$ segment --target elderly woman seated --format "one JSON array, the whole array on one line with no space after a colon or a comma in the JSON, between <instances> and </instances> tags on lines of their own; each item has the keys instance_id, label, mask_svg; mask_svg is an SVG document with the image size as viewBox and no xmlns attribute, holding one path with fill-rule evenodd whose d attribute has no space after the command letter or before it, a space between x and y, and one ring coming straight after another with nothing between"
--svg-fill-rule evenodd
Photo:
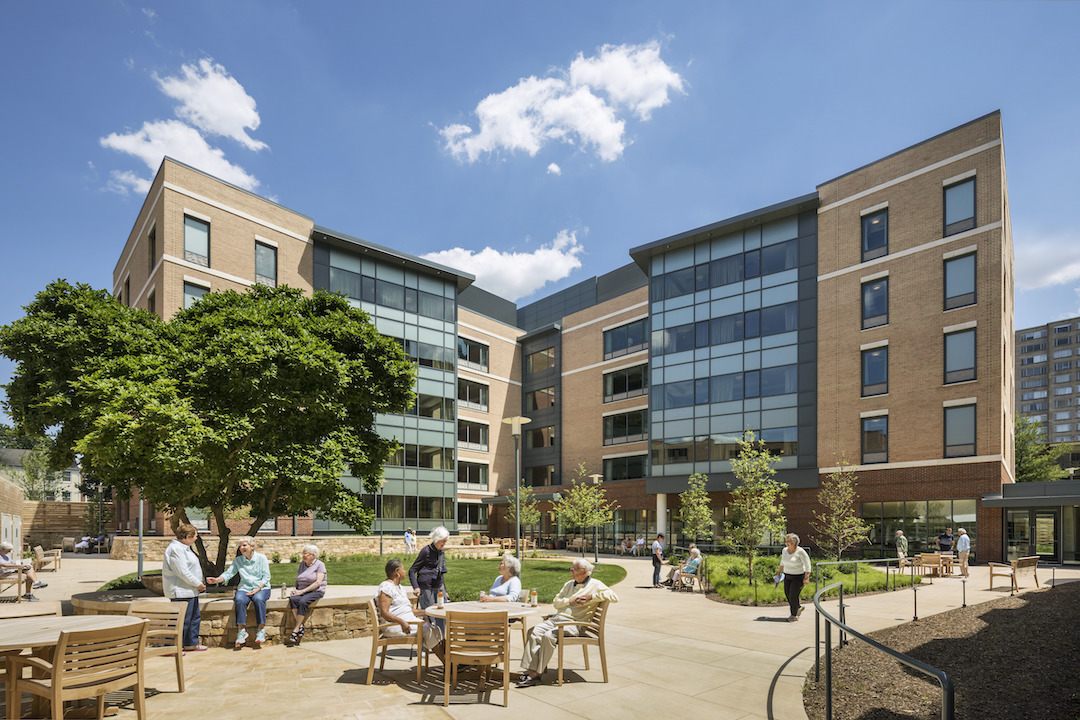
<instances>
[{"instance_id":1,"label":"elderly woman seated","mask_svg":"<svg viewBox=\"0 0 1080 720\"><path fill-rule=\"evenodd\" d=\"M327 587L327 574L325 564L318 559L319 549L315 544L304 545L301 552L302 560L298 567L295 586L289 590L289 608L295 626L286 642L287 644L296 645L300 643L305 631L305 621L310 605L323 597Z\"/></svg>"},{"instance_id":2,"label":"elderly woman seated","mask_svg":"<svg viewBox=\"0 0 1080 720\"><path fill-rule=\"evenodd\" d=\"M418 608L414 609L405 591L401 586L400 582L408 576L401 559L391 558L385 565L386 580L379 585L377 591L377 604L380 617L383 621L398 624L382 630L385 636L400 637L415 635L418 626L422 628L424 646L442 661L444 656L441 630L432 623L422 623L426 611Z\"/></svg>"},{"instance_id":3,"label":"elderly woman seated","mask_svg":"<svg viewBox=\"0 0 1080 720\"><path fill-rule=\"evenodd\" d=\"M256 645L261 647L265 640L266 604L270 596L271 575L268 560L264 554L255 551L255 544L251 536L242 536L237 539L238 554L228 569L220 576L206 578L207 584L223 584L239 573L240 583L234 593L234 603L237 632L235 647L240 648L246 644L248 633L246 628L248 605L254 605L257 623Z\"/></svg>"},{"instance_id":4,"label":"elderly woman seated","mask_svg":"<svg viewBox=\"0 0 1080 720\"><path fill-rule=\"evenodd\" d=\"M669 573L663 585L679 588L680 576L684 573L696 575L701 562L701 551L696 547L690 547L690 558L684 563L677 568L673 568Z\"/></svg>"},{"instance_id":5,"label":"elderly woman seated","mask_svg":"<svg viewBox=\"0 0 1080 720\"><path fill-rule=\"evenodd\" d=\"M495 579L488 593L481 593L479 598L481 602L514 602L519 599L521 592L520 572L521 568L520 561L509 553L504 553L498 568L500 573Z\"/></svg>"},{"instance_id":6,"label":"elderly woman seated","mask_svg":"<svg viewBox=\"0 0 1080 720\"><path fill-rule=\"evenodd\" d=\"M38 599L32 594L32 590L46 587L47 583L38 581L32 561L15 558L13 545L7 541L0 543L0 575L15 574L21 565L25 581L25 592L22 598L33 601Z\"/></svg>"}]
</instances>

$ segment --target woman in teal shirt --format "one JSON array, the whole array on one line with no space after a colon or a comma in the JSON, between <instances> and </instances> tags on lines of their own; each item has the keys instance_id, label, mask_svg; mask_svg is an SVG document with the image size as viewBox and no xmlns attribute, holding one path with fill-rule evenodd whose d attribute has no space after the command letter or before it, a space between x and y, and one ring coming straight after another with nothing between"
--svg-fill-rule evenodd
<instances>
[{"instance_id":1,"label":"woman in teal shirt","mask_svg":"<svg viewBox=\"0 0 1080 720\"><path fill-rule=\"evenodd\" d=\"M247 536L238 537L238 554L229 568L221 576L207 578L207 584L224 583L239 573L240 581L234 596L236 623L238 630L235 645L238 649L244 645L248 637L246 626L248 604L254 604L258 626L255 641L260 647L265 640L266 604L271 592L270 587L271 580L269 563L265 555L256 552L253 540Z\"/></svg>"}]
</instances>

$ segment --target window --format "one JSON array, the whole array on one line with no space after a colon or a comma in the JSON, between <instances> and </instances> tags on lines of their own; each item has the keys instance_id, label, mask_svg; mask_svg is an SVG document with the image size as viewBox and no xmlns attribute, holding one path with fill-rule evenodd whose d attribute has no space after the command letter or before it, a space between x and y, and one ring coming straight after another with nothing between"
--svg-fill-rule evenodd
<instances>
[{"instance_id":1,"label":"window","mask_svg":"<svg viewBox=\"0 0 1080 720\"><path fill-rule=\"evenodd\" d=\"M1053 381L1055 383L1061 383L1070 382L1072 378L1071 373L1066 373L1054 376ZM1045 378L1041 381L1045 384Z\"/></svg>"},{"instance_id":2,"label":"window","mask_svg":"<svg viewBox=\"0 0 1080 720\"><path fill-rule=\"evenodd\" d=\"M971 229L976 226L975 217L975 177L944 188L944 229L943 236L948 236Z\"/></svg>"},{"instance_id":3,"label":"window","mask_svg":"<svg viewBox=\"0 0 1080 720\"><path fill-rule=\"evenodd\" d=\"M695 287L695 272L694 268L690 267L666 273L664 277L665 281L665 286L664 299L669 299L693 292Z\"/></svg>"},{"instance_id":4,"label":"window","mask_svg":"<svg viewBox=\"0 0 1080 720\"><path fill-rule=\"evenodd\" d=\"M604 332L603 338L604 346L604 360L635 352L645 349L648 336L648 320L645 318Z\"/></svg>"},{"instance_id":5,"label":"window","mask_svg":"<svg viewBox=\"0 0 1080 720\"><path fill-rule=\"evenodd\" d=\"M862 418L862 464L883 463L888 461L888 415Z\"/></svg>"},{"instance_id":6,"label":"window","mask_svg":"<svg viewBox=\"0 0 1080 720\"><path fill-rule=\"evenodd\" d=\"M486 385L462 378L459 378L457 384L457 398L461 406L486 412L488 409L488 397L489 389Z\"/></svg>"},{"instance_id":7,"label":"window","mask_svg":"<svg viewBox=\"0 0 1080 720\"><path fill-rule=\"evenodd\" d=\"M208 289L200 286L189 283L184 283L184 309L188 309L204 295L208 292Z\"/></svg>"},{"instance_id":8,"label":"window","mask_svg":"<svg viewBox=\"0 0 1080 720\"><path fill-rule=\"evenodd\" d=\"M617 480L636 479L646 477L647 455L636 455L625 457L604 459L603 463L604 481Z\"/></svg>"},{"instance_id":9,"label":"window","mask_svg":"<svg viewBox=\"0 0 1080 720\"><path fill-rule=\"evenodd\" d=\"M1028 341L1046 337L1046 330L1039 330L1037 331L1033 331L1021 334L1020 341Z\"/></svg>"},{"instance_id":10,"label":"window","mask_svg":"<svg viewBox=\"0 0 1080 720\"><path fill-rule=\"evenodd\" d=\"M463 420L458 420L458 444L469 449L486 451L488 448L488 426L484 424Z\"/></svg>"},{"instance_id":11,"label":"window","mask_svg":"<svg viewBox=\"0 0 1080 720\"><path fill-rule=\"evenodd\" d=\"M970 254L945 260L944 265L944 309L948 310L959 307L975 304L976 300L976 287L975 283L976 267L976 256L974 252ZM1046 343L1041 343L1044 348Z\"/></svg>"},{"instance_id":12,"label":"window","mask_svg":"<svg viewBox=\"0 0 1080 720\"><path fill-rule=\"evenodd\" d=\"M184 220L184 259L189 262L209 268L209 236L210 228L209 223L185 215Z\"/></svg>"},{"instance_id":13,"label":"window","mask_svg":"<svg viewBox=\"0 0 1080 720\"><path fill-rule=\"evenodd\" d=\"M1069 407L1072 405L1072 398L1058 398L1060 399L1055 399L1053 404L1054 408ZM1047 403L1036 403L1030 407L1034 410L1047 410Z\"/></svg>"},{"instance_id":14,"label":"window","mask_svg":"<svg viewBox=\"0 0 1080 720\"><path fill-rule=\"evenodd\" d=\"M1063 337L1061 338L1055 338L1053 344L1056 347L1064 346L1072 344L1072 337Z\"/></svg>"},{"instance_id":15,"label":"window","mask_svg":"<svg viewBox=\"0 0 1080 720\"><path fill-rule=\"evenodd\" d=\"M648 379L647 364L634 367L626 368L607 373L603 375L604 391L604 402L610 402L645 395L648 391Z\"/></svg>"},{"instance_id":16,"label":"window","mask_svg":"<svg viewBox=\"0 0 1080 720\"><path fill-rule=\"evenodd\" d=\"M422 393L418 393L412 409L407 414L414 414L423 417L445 420L454 418L454 399Z\"/></svg>"},{"instance_id":17,"label":"window","mask_svg":"<svg viewBox=\"0 0 1080 720\"><path fill-rule=\"evenodd\" d=\"M1047 370L1045 366L1040 367L1023 368L1020 373L1021 377L1029 377L1037 375L1043 375L1047 374Z\"/></svg>"},{"instance_id":18,"label":"window","mask_svg":"<svg viewBox=\"0 0 1080 720\"><path fill-rule=\"evenodd\" d=\"M604 445L611 445L638 441L646 439L647 429L647 410L641 410L607 416L603 418Z\"/></svg>"},{"instance_id":19,"label":"window","mask_svg":"<svg viewBox=\"0 0 1080 720\"><path fill-rule=\"evenodd\" d=\"M152 271L155 265L157 257L156 234L156 226L151 228L147 236L148 254L149 263L148 264L149 270Z\"/></svg>"},{"instance_id":20,"label":"window","mask_svg":"<svg viewBox=\"0 0 1080 720\"><path fill-rule=\"evenodd\" d=\"M554 484L554 465L542 465L544 466L531 467L525 468L525 484L532 487L547 486Z\"/></svg>"},{"instance_id":21,"label":"window","mask_svg":"<svg viewBox=\"0 0 1080 720\"><path fill-rule=\"evenodd\" d=\"M862 351L862 397L888 393L888 346Z\"/></svg>"},{"instance_id":22,"label":"window","mask_svg":"<svg viewBox=\"0 0 1080 720\"><path fill-rule=\"evenodd\" d=\"M148 311L152 314L156 314L156 293L153 291L151 291L148 296L147 303L147 307Z\"/></svg>"},{"instance_id":23,"label":"window","mask_svg":"<svg viewBox=\"0 0 1080 720\"><path fill-rule=\"evenodd\" d=\"M1023 389L1027 389L1046 386L1048 382L1046 378L1035 378L1037 379L1021 381L1020 387Z\"/></svg>"},{"instance_id":24,"label":"window","mask_svg":"<svg viewBox=\"0 0 1080 720\"><path fill-rule=\"evenodd\" d=\"M1073 393L1073 389L1072 386L1067 386L1063 387L1055 388L1053 392L1055 396L1069 395Z\"/></svg>"},{"instance_id":25,"label":"window","mask_svg":"<svg viewBox=\"0 0 1080 720\"><path fill-rule=\"evenodd\" d=\"M554 387L547 387L525 393L525 411L534 411L554 407L556 403Z\"/></svg>"},{"instance_id":26,"label":"window","mask_svg":"<svg viewBox=\"0 0 1080 720\"><path fill-rule=\"evenodd\" d=\"M488 508L486 504L482 503L475 503L457 502L457 522L462 525L486 525L488 522ZM447 499L448 507L452 507L453 503L451 499Z\"/></svg>"},{"instance_id":27,"label":"window","mask_svg":"<svg viewBox=\"0 0 1080 720\"><path fill-rule=\"evenodd\" d=\"M1054 360L1055 359L1072 356L1073 352L1072 349L1066 349L1062 350L1058 350L1054 351L1053 356ZM1043 357L1045 358L1045 354Z\"/></svg>"},{"instance_id":28,"label":"window","mask_svg":"<svg viewBox=\"0 0 1080 720\"><path fill-rule=\"evenodd\" d=\"M761 275L777 273L794 268L798 265L798 248L797 241L793 240L766 246L761 249Z\"/></svg>"},{"instance_id":29,"label":"window","mask_svg":"<svg viewBox=\"0 0 1080 720\"><path fill-rule=\"evenodd\" d=\"M888 211L888 209L862 216L862 261L865 262L886 255L888 251Z\"/></svg>"},{"instance_id":30,"label":"window","mask_svg":"<svg viewBox=\"0 0 1080 720\"><path fill-rule=\"evenodd\" d=\"M864 283L861 287L862 295L862 329L867 329L888 324L888 278L883 278Z\"/></svg>"},{"instance_id":31,"label":"window","mask_svg":"<svg viewBox=\"0 0 1080 720\"><path fill-rule=\"evenodd\" d=\"M489 346L463 337L458 337L457 342L457 356L462 366L484 371L488 371L489 351Z\"/></svg>"},{"instance_id":32,"label":"window","mask_svg":"<svg viewBox=\"0 0 1080 720\"><path fill-rule=\"evenodd\" d=\"M549 347L526 356L525 370L526 374L535 374L555 367L555 354L554 347Z\"/></svg>"},{"instance_id":33,"label":"window","mask_svg":"<svg viewBox=\"0 0 1080 720\"><path fill-rule=\"evenodd\" d=\"M271 287L276 287L277 283L277 248L263 243L255 242L255 282L264 285Z\"/></svg>"},{"instance_id":34,"label":"window","mask_svg":"<svg viewBox=\"0 0 1080 720\"><path fill-rule=\"evenodd\" d=\"M1031 343L1020 346L1020 352L1024 354L1041 350L1045 350L1047 346L1045 342L1041 342L1039 343Z\"/></svg>"},{"instance_id":35,"label":"window","mask_svg":"<svg viewBox=\"0 0 1080 720\"><path fill-rule=\"evenodd\" d=\"M945 357L944 384L974 380L976 376L976 329L971 329L952 333L944 335L944 349Z\"/></svg>"},{"instance_id":36,"label":"window","mask_svg":"<svg viewBox=\"0 0 1080 720\"><path fill-rule=\"evenodd\" d=\"M548 426L542 428L530 429L525 432L525 447L528 449L534 449L546 447L553 447L556 443L555 426Z\"/></svg>"},{"instance_id":37,"label":"window","mask_svg":"<svg viewBox=\"0 0 1080 720\"><path fill-rule=\"evenodd\" d=\"M457 471L457 482L460 484L473 484L487 486L488 480L488 465L486 464L459 461Z\"/></svg>"},{"instance_id":38,"label":"window","mask_svg":"<svg viewBox=\"0 0 1080 720\"><path fill-rule=\"evenodd\" d=\"M798 329L798 310L797 301L784 304L762 308L760 312L760 335L765 336L780 334Z\"/></svg>"},{"instance_id":39,"label":"window","mask_svg":"<svg viewBox=\"0 0 1080 720\"><path fill-rule=\"evenodd\" d=\"M948 407L944 409L945 443L945 458L955 457L972 456L976 454L975 435L976 405L964 405L962 406Z\"/></svg>"},{"instance_id":40,"label":"window","mask_svg":"<svg viewBox=\"0 0 1080 720\"><path fill-rule=\"evenodd\" d=\"M123 297L123 301L129 308L132 304L130 289L130 276L125 278Z\"/></svg>"},{"instance_id":41,"label":"window","mask_svg":"<svg viewBox=\"0 0 1080 720\"><path fill-rule=\"evenodd\" d=\"M1069 323L1064 325L1060 325L1053 328L1054 333L1057 334L1067 333L1071 332L1072 327Z\"/></svg>"}]
</instances>

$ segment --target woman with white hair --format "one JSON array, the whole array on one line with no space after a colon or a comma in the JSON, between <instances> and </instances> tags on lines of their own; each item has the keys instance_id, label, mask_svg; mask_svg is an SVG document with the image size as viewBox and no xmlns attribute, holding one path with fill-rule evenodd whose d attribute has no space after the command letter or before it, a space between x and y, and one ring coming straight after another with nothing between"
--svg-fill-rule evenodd
<instances>
[{"instance_id":1,"label":"woman with white hair","mask_svg":"<svg viewBox=\"0 0 1080 720\"><path fill-rule=\"evenodd\" d=\"M811 567L811 562L807 551L799 546L800 539L797 534L790 533L785 536L785 547L782 551L779 569L784 575L784 587L785 595L789 603L790 615L787 622L796 622L803 609L799 599L803 586L809 582Z\"/></svg>"},{"instance_id":2,"label":"woman with white hair","mask_svg":"<svg viewBox=\"0 0 1080 720\"><path fill-rule=\"evenodd\" d=\"M239 574L240 582L234 593L234 607L237 630L235 642L236 649L245 646L248 636L247 625L247 610L249 605L254 605L257 624L255 643L260 647L265 641L266 604L270 596L271 577L268 560L264 554L255 552L255 544L251 536L242 536L237 539L238 554L228 569L221 576L205 578L208 584L225 584L234 576Z\"/></svg>"},{"instance_id":3,"label":"woman with white hair","mask_svg":"<svg viewBox=\"0 0 1080 720\"><path fill-rule=\"evenodd\" d=\"M22 598L33 601L37 599L31 590L47 587L47 583L39 582L32 563L14 558L14 546L10 543L5 541L0 544L0 574L5 575L15 573L21 564L25 578L25 593Z\"/></svg>"},{"instance_id":4,"label":"woman with white hair","mask_svg":"<svg viewBox=\"0 0 1080 720\"><path fill-rule=\"evenodd\" d=\"M444 599L448 601L448 596L445 590L444 577L447 571L443 549L448 541L449 533L445 527L439 525L429 533L430 544L420 549L408 572L410 582L417 596L417 607L422 610L437 603L438 592L443 591ZM445 634L445 620L433 619L441 634Z\"/></svg>"},{"instance_id":5,"label":"woman with white hair","mask_svg":"<svg viewBox=\"0 0 1080 720\"><path fill-rule=\"evenodd\" d=\"M509 553L504 553L498 568L500 573L495 579L488 594L480 593L480 602L515 602L520 598L521 589L520 572L521 568L520 561Z\"/></svg>"},{"instance_id":6,"label":"woman with white hair","mask_svg":"<svg viewBox=\"0 0 1080 720\"><path fill-rule=\"evenodd\" d=\"M301 549L302 561L299 565L295 585L289 592L290 613L294 621L294 628L286 642L293 645L299 644L305 631L305 621L309 606L325 595L327 585L326 578L327 574L324 563L318 559L319 549L315 544L308 544Z\"/></svg>"},{"instance_id":7,"label":"woman with white hair","mask_svg":"<svg viewBox=\"0 0 1080 720\"><path fill-rule=\"evenodd\" d=\"M689 553L690 557L687 562L681 565L677 568L673 568L669 573L664 585L670 586L676 589L679 589L680 575L685 572L692 575L697 573L697 570L701 562L701 551L695 546L691 546Z\"/></svg>"}]
</instances>

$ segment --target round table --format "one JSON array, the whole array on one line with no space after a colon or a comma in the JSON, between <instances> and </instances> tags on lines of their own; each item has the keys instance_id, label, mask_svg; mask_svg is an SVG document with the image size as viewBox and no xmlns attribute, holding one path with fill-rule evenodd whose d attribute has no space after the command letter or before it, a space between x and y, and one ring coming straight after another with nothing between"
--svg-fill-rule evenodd
<instances>
[{"instance_id":1,"label":"round table","mask_svg":"<svg viewBox=\"0 0 1080 720\"><path fill-rule=\"evenodd\" d=\"M506 612L509 619L523 618L530 615L539 615L542 611L542 607L532 607L529 603L511 602L495 602L462 601L445 603L442 609L433 604L424 610L427 615L434 618L445 619L447 610L469 612Z\"/></svg>"}]
</instances>

